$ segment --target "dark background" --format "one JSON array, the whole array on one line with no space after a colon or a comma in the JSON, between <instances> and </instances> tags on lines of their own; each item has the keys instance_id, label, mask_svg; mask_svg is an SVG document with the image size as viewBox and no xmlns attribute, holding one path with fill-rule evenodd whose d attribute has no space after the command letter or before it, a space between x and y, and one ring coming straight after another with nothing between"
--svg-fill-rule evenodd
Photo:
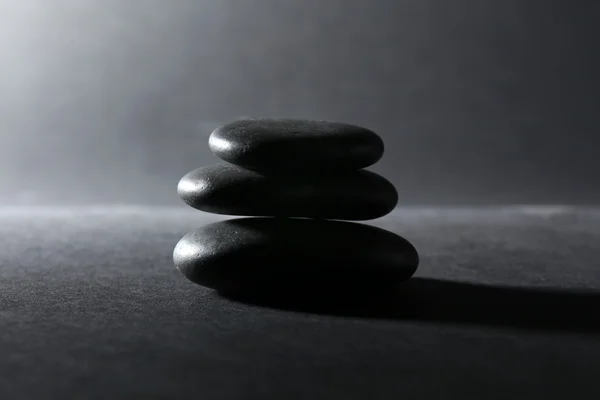
<instances>
[{"instance_id":1,"label":"dark background","mask_svg":"<svg viewBox=\"0 0 600 400\"><path fill-rule=\"evenodd\" d=\"M22 1L0 0L0 203L130 203L181 204L174 193L178 179L188 170L218 161L208 152L207 137L216 126L239 117L284 116L337 120L364 125L380 133L388 146L384 159L372 169L386 175L399 188L401 204L552 203L600 203L598 136L600 7L598 1L506 0L294 0L201 0L42 0Z\"/></svg>"}]
</instances>

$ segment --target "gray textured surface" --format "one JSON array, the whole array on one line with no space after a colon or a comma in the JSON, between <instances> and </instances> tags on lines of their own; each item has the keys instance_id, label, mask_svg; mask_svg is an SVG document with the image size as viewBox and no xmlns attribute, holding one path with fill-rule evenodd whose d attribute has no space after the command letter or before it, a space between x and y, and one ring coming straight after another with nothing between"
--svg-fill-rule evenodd
<instances>
[{"instance_id":1,"label":"gray textured surface","mask_svg":"<svg viewBox=\"0 0 600 400\"><path fill-rule=\"evenodd\" d=\"M56 209L6 209L0 209L0 398L200 398L291 399L374 398L597 398L600 393L597 378L600 371L600 339L592 324L597 321L600 285L600 211L561 208L481 209L474 210L406 209L375 223L410 239L421 253L422 263L405 297L410 313L394 312L378 316L376 310L337 316L249 305L222 298L185 280L172 266L172 248L185 233L218 217L181 209L118 208Z\"/></svg>"}]
</instances>

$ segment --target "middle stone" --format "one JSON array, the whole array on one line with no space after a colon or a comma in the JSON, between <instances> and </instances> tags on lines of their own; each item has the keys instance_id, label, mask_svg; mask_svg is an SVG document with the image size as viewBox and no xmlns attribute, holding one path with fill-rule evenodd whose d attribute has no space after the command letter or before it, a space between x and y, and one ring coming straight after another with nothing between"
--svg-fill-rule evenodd
<instances>
[{"instance_id":1,"label":"middle stone","mask_svg":"<svg viewBox=\"0 0 600 400\"><path fill-rule=\"evenodd\" d=\"M398 203L398 193L392 184L386 179L375 173L365 170L361 170L317 176L268 176L230 164L216 164L191 171L182 178L178 185L178 194L189 206L205 212L228 215L247 216L297 217L348 220L367 220L379 218L391 212Z\"/></svg>"}]
</instances>

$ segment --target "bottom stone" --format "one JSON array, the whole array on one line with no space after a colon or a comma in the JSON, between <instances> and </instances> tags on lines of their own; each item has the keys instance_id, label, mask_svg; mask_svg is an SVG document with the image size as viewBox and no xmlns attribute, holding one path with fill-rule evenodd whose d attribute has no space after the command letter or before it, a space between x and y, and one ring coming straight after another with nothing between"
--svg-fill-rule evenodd
<instances>
[{"instance_id":1,"label":"bottom stone","mask_svg":"<svg viewBox=\"0 0 600 400\"><path fill-rule=\"evenodd\" d=\"M289 288L304 288L307 297L311 295L310 289L342 290L368 289L386 287L406 280L414 274L419 262L418 253L411 243L394 233L372 226L348 222L306 219L271 218L239 218L212 223L184 236L175 247L173 257L175 265L183 275L193 282L223 292L251 290L285 290Z\"/></svg>"}]
</instances>

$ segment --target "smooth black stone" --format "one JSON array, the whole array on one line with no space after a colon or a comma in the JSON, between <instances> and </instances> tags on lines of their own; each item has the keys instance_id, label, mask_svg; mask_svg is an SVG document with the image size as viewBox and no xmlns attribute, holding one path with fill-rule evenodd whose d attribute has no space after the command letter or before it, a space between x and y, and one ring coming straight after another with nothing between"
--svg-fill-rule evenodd
<instances>
[{"instance_id":1,"label":"smooth black stone","mask_svg":"<svg viewBox=\"0 0 600 400\"><path fill-rule=\"evenodd\" d=\"M223 160L250 169L261 172L301 171L352 170L368 167L380 160L384 152L384 143L377 134L363 127L335 122L292 119L254 119L234 121L219 128L210 134L209 145L212 152Z\"/></svg>"},{"instance_id":2,"label":"smooth black stone","mask_svg":"<svg viewBox=\"0 0 600 400\"><path fill-rule=\"evenodd\" d=\"M185 175L180 181L178 187L178 195L191 207L207 212L226 215L255 216L298 217L349 220L367 220L381 217L389 213L398 203L398 194L393 185L384 178L372 172L360 170L332 175L323 175L316 177L306 177L298 176L286 177L265 175L230 164L223 163L197 169Z\"/></svg>"},{"instance_id":3,"label":"smooth black stone","mask_svg":"<svg viewBox=\"0 0 600 400\"><path fill-rule=\"evenodd\" d=\"M223 292L303 288L305 296L311 296L311 290L337 290L342 291L390 287L411 277L417 269L419 258L416 250L410 242L394 233L372 226L349 222L303 219L273 218L238 218L212 223L183 237L175 247L173 257L175 265L183 275L193 282Z\"/></svg>"}]
</instances>

